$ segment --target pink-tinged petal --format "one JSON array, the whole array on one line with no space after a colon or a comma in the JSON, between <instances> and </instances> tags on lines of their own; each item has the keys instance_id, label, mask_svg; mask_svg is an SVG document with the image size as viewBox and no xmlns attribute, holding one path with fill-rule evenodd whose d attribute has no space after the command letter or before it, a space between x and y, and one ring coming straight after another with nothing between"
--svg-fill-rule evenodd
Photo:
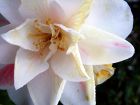
<instances>
[{"instance_id":1,"label":"pink-tinged petal","mask_svg":"<svg viewBox=\"0 0 140 105\"><path fill-rule=\"evenodd\" d=\"M0 69L0 89L7 89L11 87L12 85L13 87L14 79L14 65L12 64L8 64L10 65L7 65Z\"/></svg>"},{"instance_id":2,"label":"pink-tinged petal","mask_svg":"<svg viewBox=\"0 0 140 105\"><path fill-rule=\"evenodd\" d=\"M9 0L0 0L0 12L8 21L14 25L18 25L22 23L23 21L23 19L20 14L18 10L20 4L20 0L11 0L13 1Z\"/></svg>"},{"instance_id":3,"label":"pink-tinged petal","mask_svg":"<svg viewBox=\"0 0 140 105\"><path fill-rule=\"evenodd\" d=\"M63 93L61 99L61 103L62 101L63 105L94 105L96 104L95 95L95 82L94 78L93 69L91 65L90 67L86 67L86 69L89 73L89 74L91 77L91 79L87 81L83 82L76 83L74 82L67 82Z\"/></svg>"},{"instance_id":4,"label":"pink-tinged petal","mask_svg":"<svg viewBox=\"0 0 140 105\"><path fill-rule=\"evenodd\" d=\"M27 87L25 85L23 88L16 90L15 89L13 85L11 88L7 90L9 96L12 101L17 105L34 105L29 94Z\"/></svg>"},{"instance_id":5,"label":"pink-tinged petal","mask_svg":"<svg viewBox=\"0 0 140 105\"><path fill-rule=\"evenodd\" d=\"M34 79L30 82L29 82L27 86L28 86L28 89L32 99L34 103L34 105L57 105L61 97L61 95L63 91L65 84L65 80L63 80L56 75L55 75L51 69L48 70L43 73L39 75Z\"/></svg>"},{"instance_id":6,"label":"pink-tinged petal","mask_svg":"<svg viewBox=\"0 0 140 105\"><path fill-rule=\"evenodd\" d=\"M46 60L45 62L45 57L48 52L43 52L45 53L41 54L38 52L33 52L23 49L19 49L17 53L15 63L15 67L14 80L15 88L18 89L24 86L25 85L35 77L41 73L45 71L49 68L49 66L47 62Z\"/></svg>"},{"instance_id":7,"label":"pink-tinged petal","mask_svg":"<svg viewBox=\"0 0 140 105\"><path fill-rule=\"evenodd\" d=\"M129 35L132 30L133 26L133 16L131 10L129 6L125 0L94 0L92 6L91 12L88 18L87 19L86 24L95 26L96 27L101 28L101 29L117 35L123 38L125 38Z\"/></svg>"},{"instance_id":8,"label":"pink-tinged petal","mask_svg":"<svg viewBox=\"0 0 140 105\"><path fill-rule=\"evenodd\" d=\"M48 13L49 11L49 18L51 18L54 23L59 23L63 24L65 22L66 18L66 17L65 13L63 9L59 4L58 2L53 0L53 1L50 2L48 6L49 10Z\"/></svg>"},{"instance_id":9,"label":"pink-tinged petal","mask_svg":"<svg viewBox=\"0 0 140 105\"><path fill-rule=\"evenodd\" d=\"M85 34L85 39L80 40L79 45L80 52L83 63L89 65L97 65L108 64L115 63L121 61L122 61L131 57L134 53L134 47L127 41L115 35L104 31L93 27L91 26L84 26L81 28L81 32L84 36Z\"/></svg>"}]
</instances>

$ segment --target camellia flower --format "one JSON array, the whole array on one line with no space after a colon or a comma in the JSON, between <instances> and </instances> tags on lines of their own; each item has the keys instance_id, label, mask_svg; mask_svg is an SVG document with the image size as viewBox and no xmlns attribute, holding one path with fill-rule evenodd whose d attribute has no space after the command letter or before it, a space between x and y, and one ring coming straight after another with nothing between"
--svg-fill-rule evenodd
<instances>
[{"instance_id":1,"label":"camellia flower","mask_svg":"<svg viewBox=\"0 0 140 105\"><path fill-rule=\"evenodd\" d=\"M1 28L0 33L1 33L0 46L1 51L0 54L0 64L14 64L14 72L10 70L12 65L6 66L0 73L3 78L9 78L1 81L1 88L7 88L9 87L8 92L11 98L16 104L21 105L25 105L25 103L31 105L57 105L61 97L61 102L65 105L95 105L95 84L99 84L102 83L112 75L113 75L114 71L112 64L129 58L133 55L134 49L132 45L128 42L124 40L131 31L133 26L133 17L130 8L124 0L40 0L0 0L0 12L11 24L8 25ZM12 83L14 83L15 89L13 88ZM14 74L14 78L12 75Z\"/></svg>"}]
</instances>

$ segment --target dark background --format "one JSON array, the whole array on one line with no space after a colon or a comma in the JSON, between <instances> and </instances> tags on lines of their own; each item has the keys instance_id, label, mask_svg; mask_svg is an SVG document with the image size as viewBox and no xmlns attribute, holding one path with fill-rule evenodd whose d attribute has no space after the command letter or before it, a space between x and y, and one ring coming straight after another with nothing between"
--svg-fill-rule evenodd
<instances>
[{"instance_id":1,"label":"dark background","mask_svg":"<svg viewBox=\"0 0 140 105\"><path fill-rule=\"evenodd\" d=\"M118 63L113 65L116 69L114 76L104 83L98 86L97 85L96 91L97 101L97 105L140 105L140 0L127 0L132 10L134 17L135 21L134 24L134 28L131 34L127 39L130 42L134 45L136 52L134 56L128 60ZM10 99L9 99L7 94L6 91L2 91L1 89L0 94L0 105L14 105ZM0 26L4 25L6 21L2 21L4 20L0 18ZM61 105L61 103L59 104Z\"/></svg>"}]
</instances>

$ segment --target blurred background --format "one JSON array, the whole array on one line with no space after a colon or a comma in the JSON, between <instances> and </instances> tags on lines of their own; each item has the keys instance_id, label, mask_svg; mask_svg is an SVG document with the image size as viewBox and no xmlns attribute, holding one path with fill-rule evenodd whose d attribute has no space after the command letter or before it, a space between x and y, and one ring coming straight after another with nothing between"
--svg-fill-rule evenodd
<instances>
[{"instance_id":1,"label":"blurred background","mask_svg":"<svg viewBox=\"0 0 140 105\"><path fill-rule=\"evenodd\" d=\"M136 51L135 55L131 58L127 60L113 65L116 69L114 76L112 76L109 80L102 84L96 87L97 105L140 105L140 0L126 0L129 4L132 10L134 17L134 28L131 34L131 35L126 39L134 45ZM14 105L14 104L9 98L6 91L0 90L0 105ZM5 22L1 15L0 18L0 27L8 22L6 20ZM61 103L59 104L61 105Z\"/></svg>"}]
</instances>

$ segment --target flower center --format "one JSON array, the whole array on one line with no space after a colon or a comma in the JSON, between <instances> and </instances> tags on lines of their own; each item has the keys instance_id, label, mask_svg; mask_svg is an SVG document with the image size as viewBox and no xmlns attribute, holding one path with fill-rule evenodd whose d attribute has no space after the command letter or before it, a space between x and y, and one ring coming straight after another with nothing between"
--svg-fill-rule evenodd
<instances>
[{"instance_id":1,"label":"flower center","mask_svg":"<svg viewBox=\"0 0 140 105\"><path fill-rule=\"evenodd\" d=\"M66 50L65 45L65 35L63 35L61 28L53 24L49 18L44 25L43 23L42 23L37 20L34 21L34 26L35 30L36 30L34 34L31 35L31 37L32 37L34 41L33 40L33 44L36 48L38 50L41 52L47 47L51 48L50 49L51 51L53 46L53 49L58 50L64 51Z\"/></svg>"}]
</instances>

